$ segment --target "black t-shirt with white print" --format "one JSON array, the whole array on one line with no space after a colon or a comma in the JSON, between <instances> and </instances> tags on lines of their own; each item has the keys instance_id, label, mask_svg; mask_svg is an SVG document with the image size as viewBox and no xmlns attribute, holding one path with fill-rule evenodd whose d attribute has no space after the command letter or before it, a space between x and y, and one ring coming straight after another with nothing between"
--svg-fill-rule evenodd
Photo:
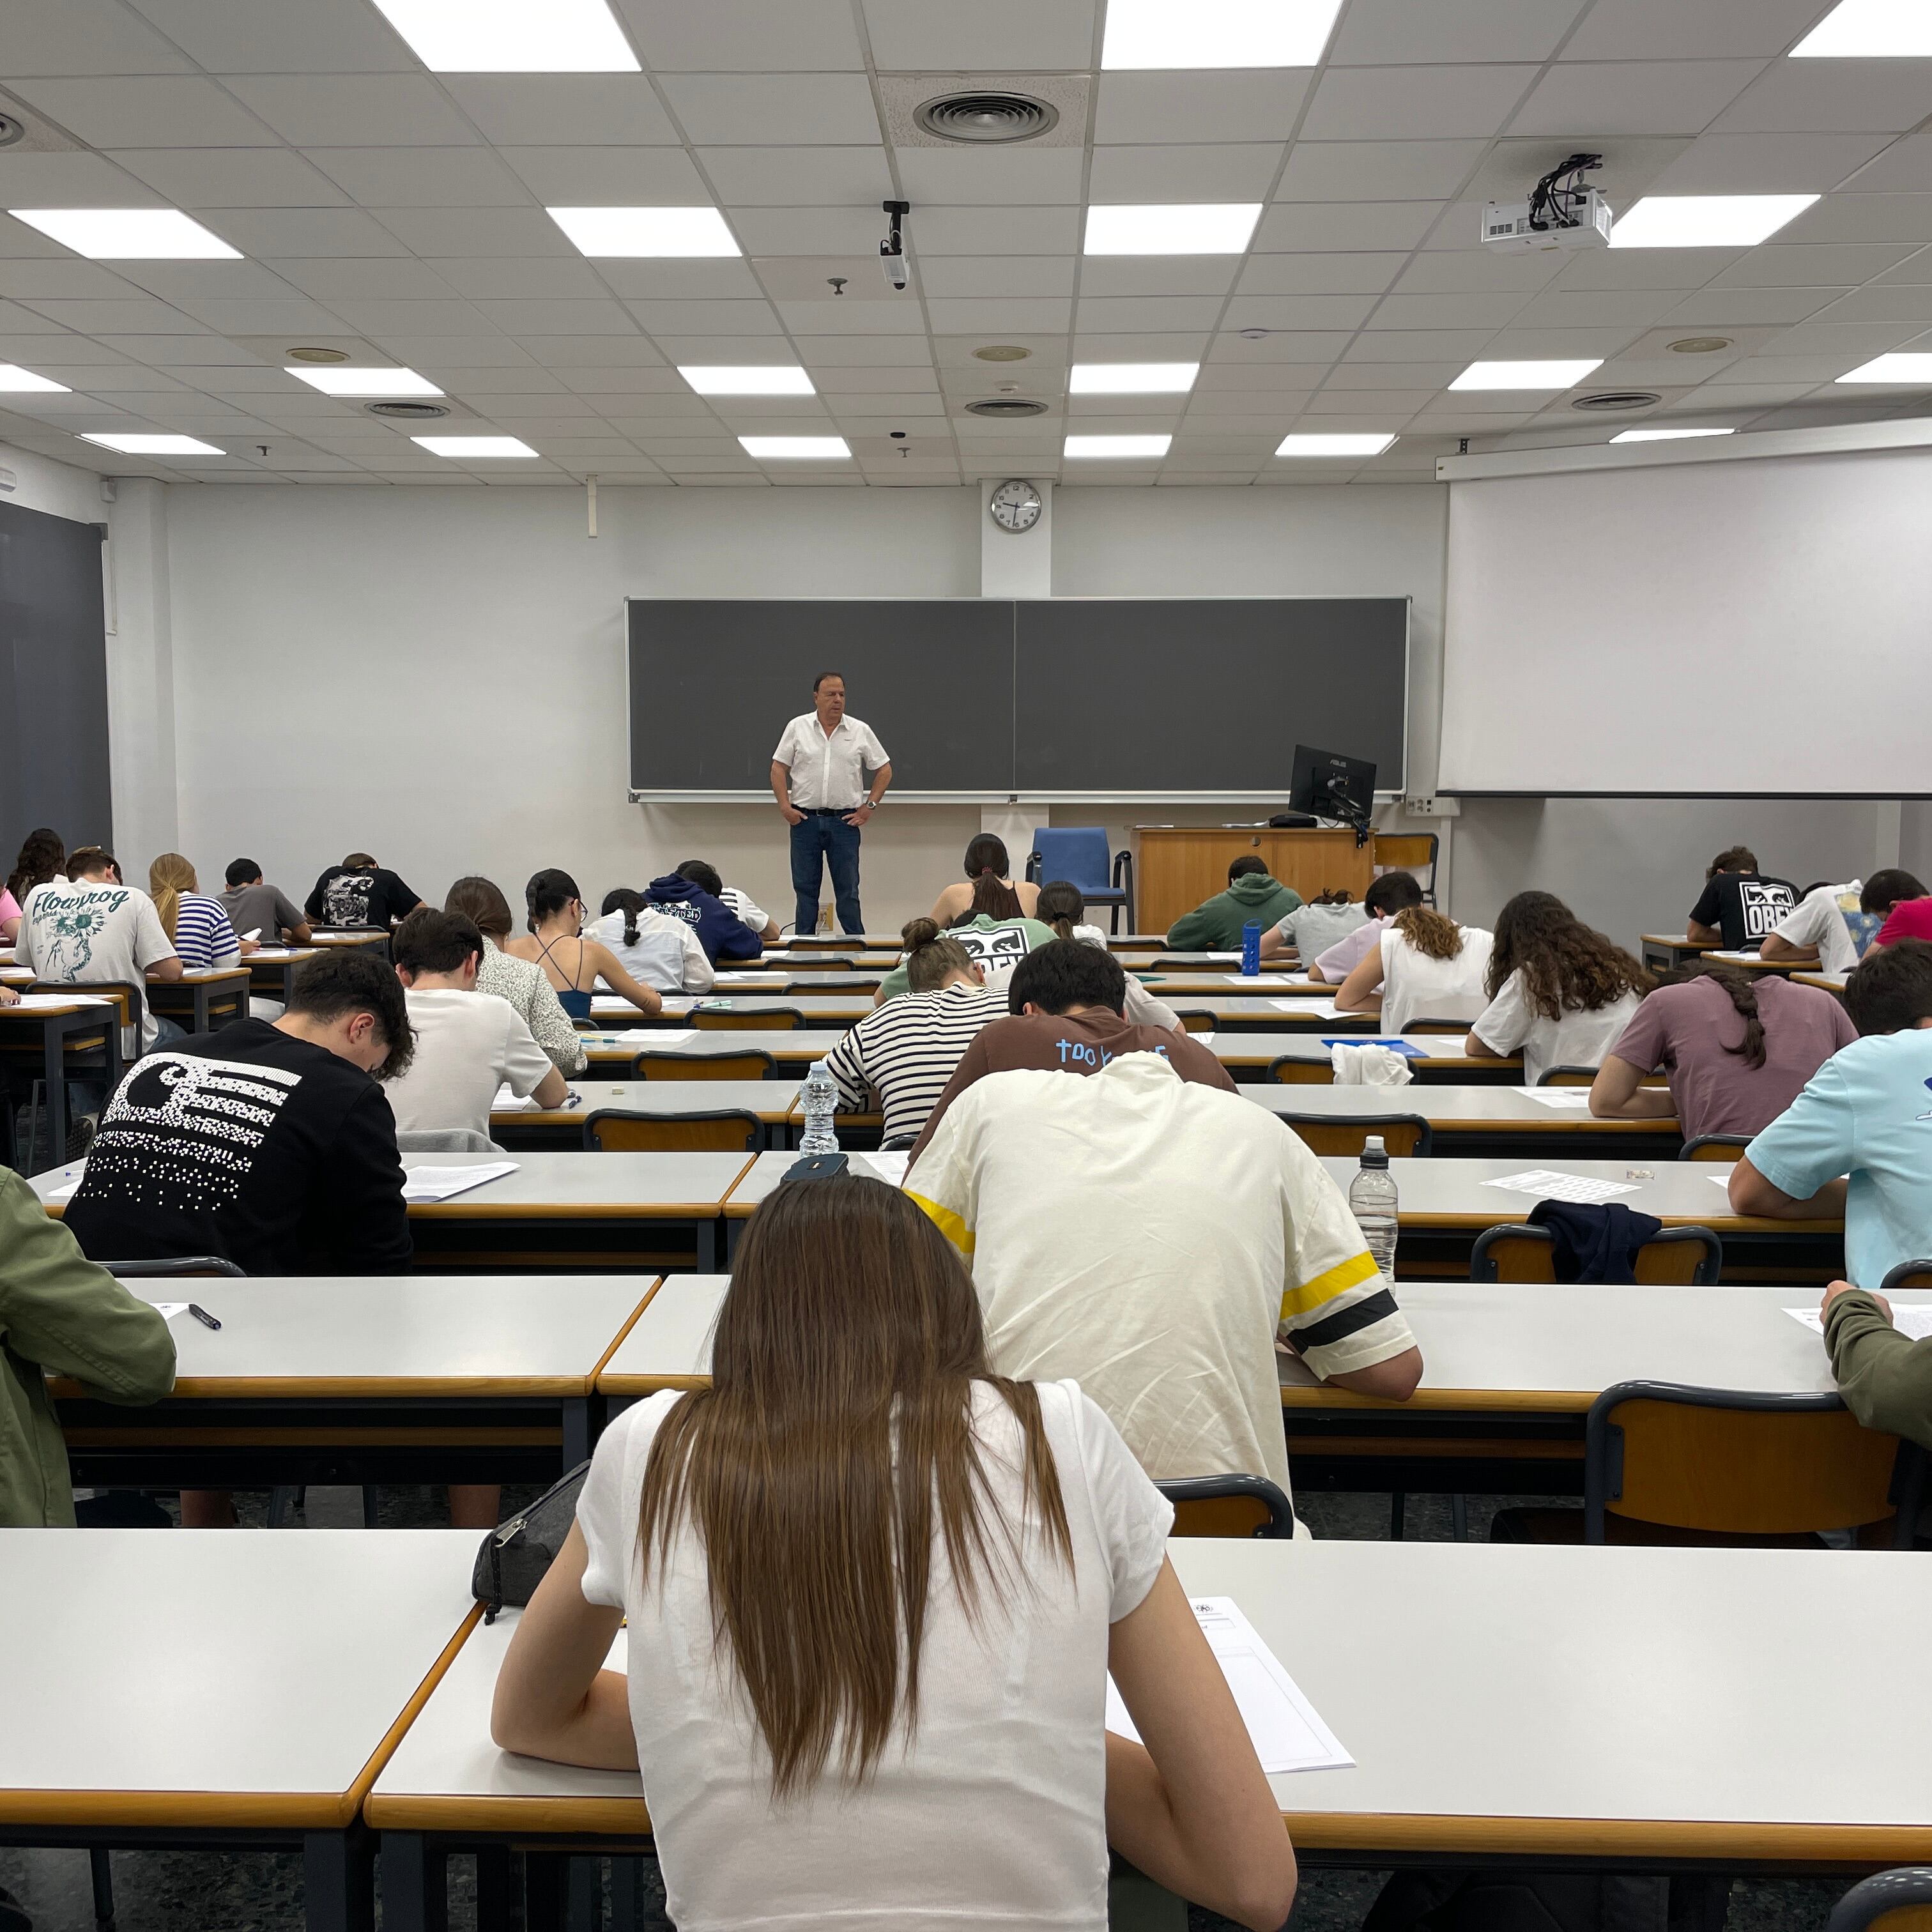
<instances>
[{"instance_id":1,"label":"black t-shirt with white print","mask_svg":"<svg viewBox=\"0 0 1932 1932\"><path fill-rule=\"evenodd\" d=\"M187 1039L137 1062L110 1098L65 1221L86 1254L98 1262L210 1256L230 1260L250 1276L404 1272L412 1258L392 1110L379 1083L346 1059L251 1018Z\"/></svg>"},{"instance_id":2,"label":"black t-shirt with white print","mask_svg":"<svg viewBox=\"0 0 1932 1932\"><path fill-rule=\"evenodd\" d=\"M415 909L419 898L394 872L382 868L356 870L337 866L324 872L307 899L304 909L310 919L333 928L376 928L385 931Z\"/></svg>"},{"instance_id":3,"label":"black t-shirt with white print","mask_svg":"<svg viewBox=\"0 0 1932 1932\"><path fill-rule=\"evenodd\" d=\"M1754 873L1719 873L1709 880L1689 916L1692 922L1719 931L1726 950L1754 949L1796 905L1798 896L1790 882Z\"/></svg>"}]
</instances>

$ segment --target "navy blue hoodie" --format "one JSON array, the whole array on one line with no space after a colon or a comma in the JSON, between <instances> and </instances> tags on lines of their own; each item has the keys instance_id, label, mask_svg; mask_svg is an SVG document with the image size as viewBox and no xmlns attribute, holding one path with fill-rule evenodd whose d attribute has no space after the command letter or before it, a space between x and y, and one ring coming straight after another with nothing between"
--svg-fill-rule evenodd
<instances>
[{"instance_id":1,"label":"navy blue hoodie","mask_svg":"<svg viewBox=\"0 0 1932 1932\"><path fill-rule=\"evenodd\" d=\"M708 958L712 962L753 960L762 956L763 940L718 899L686 879L674 873L652 880L644 896L652 908L691 925Z\"/></svg>"}]
</instances>

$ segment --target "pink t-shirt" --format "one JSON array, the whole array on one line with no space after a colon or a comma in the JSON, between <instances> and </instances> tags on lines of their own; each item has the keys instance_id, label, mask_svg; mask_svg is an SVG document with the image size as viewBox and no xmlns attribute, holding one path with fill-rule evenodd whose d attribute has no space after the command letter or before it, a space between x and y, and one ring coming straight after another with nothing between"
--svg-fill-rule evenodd
<instances>
[{"instance_id":1,"label":"pink t-shirt","mask_svg":"<svg viewBox=\"0 0 1932 1932\"><path fill-rule=\"evenodd\" d=\"M1889 945L1903 938L1932 940L1932 896L1900 902L1894 905L1874 943L1876 946Z\"/></svg>"},{"instance_id":2,"label":"pink t-shirt","mask_svg":"<svg viewBox=\"0 0 1932 1932\"><path fill-rule=\"evenodd\" d=\"M1661 1070L1666 1076L1684 1138L1711 1134L1755 1135L1786 1110L1826 1060L1858 1036L1840 1001L1828 992L1766 974L1754 979L1754 987L1765 1034L1766 1064L1754 1070L1736 1053L1725 1051L1742 1044L1746 1024L1723 988L1706 977L1660 988L1649 994L1610 1052L1647 1072Z\"/></svg>"},{"instance_id":3,"label":"pink t-shirt","mask_svg":"<svg viewBox=\"0 0 1932 1932\"><path fill-rule=\"evenodd\" d=\"M1324 982L1340 985L1360 962L1378 945L1381 934L1391 923L1389 915L1370 920L1329 947L1312 962L1311 973Z\"/></svg>"},{"instance_id":4,"label":"pink t-shirt","mask_svg":"<svg viewBox=\"0 0 1932 1932\"><path fill-rule=\"evenodd\" d=\"M8 889L0 885L0 920L18 920L22 916L21 908Z\"/></svg>"}]
</instances>

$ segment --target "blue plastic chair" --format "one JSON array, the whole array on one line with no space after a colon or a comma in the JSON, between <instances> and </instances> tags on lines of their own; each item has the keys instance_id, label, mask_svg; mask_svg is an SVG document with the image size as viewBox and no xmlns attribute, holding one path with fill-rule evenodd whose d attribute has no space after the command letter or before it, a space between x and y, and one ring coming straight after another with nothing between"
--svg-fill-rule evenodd
<instances>
[{"instance_id":1,"label":"blue plastic chair","mask_svg":"<svg viewBox=\"0 0 1932 1932\"><path fill-rule=\"evenodd\" d=\"M1110 908L1110 933L1119 932L1119 912L1125 908L1130 934L1136 929L1132 856L1126 849L1112 856L1111 873L1106 833L1103 827L1036 829L1025 876L1035 883L1065 880L1080 890L1089 911L1101 905Z\"/></svg>"}]
</instances>

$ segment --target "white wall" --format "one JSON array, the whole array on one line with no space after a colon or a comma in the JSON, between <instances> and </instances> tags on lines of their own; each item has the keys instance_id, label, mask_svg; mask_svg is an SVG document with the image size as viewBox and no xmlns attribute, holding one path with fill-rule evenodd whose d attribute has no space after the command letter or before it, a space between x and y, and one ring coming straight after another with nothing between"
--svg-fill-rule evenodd
<instances>
[{"instance_id":1,"label":"white wall","mask_svg":"<svg viewBox=\"0 0 1932 1932\"><path fill-rule=\"evenodd\" d=\"M107 513L100 492L100 476L94 471L67 464L0 442L0 466L15 472L16 488L0 499L22 507L82 522L98 523L106 520Z\"/></svg>"}]
</instances>

